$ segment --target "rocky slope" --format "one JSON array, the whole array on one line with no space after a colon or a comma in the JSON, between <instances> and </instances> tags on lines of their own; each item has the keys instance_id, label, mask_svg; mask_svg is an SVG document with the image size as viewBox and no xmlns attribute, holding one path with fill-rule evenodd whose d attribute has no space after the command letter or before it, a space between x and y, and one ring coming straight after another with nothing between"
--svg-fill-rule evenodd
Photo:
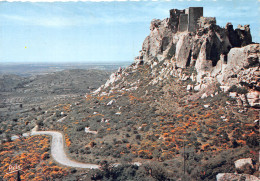
<instances>
[{"instance_id":1,"label":"rocky slope","mask_svg":"<svg viewBox=\"0 0 260 181\"><path fill-rule=\"evenodd\" d=\"M114 119L105 111L110 109L121 114L117 119L123 122L130 119L129 123L133 128L138 127L142 140L136 144L132 139L130 150L139 157L149 159L155 159L158 155L158 160L167 163L167 169L174 170L175 179L215 180L217 173L226 172L236 172L234 161L244 157L256 157L256 147L259 143L258 129L260 100L260 73L259 69L260 51L259 44L252 42L249 25L241 26L234 30L232 24L228 22L225 28L216 25L216 19L203 17L199 19L198 29L194 32L180 32L176 30L175 17L171 17L163 20L152 20L150 28L151 32L144 41L140 54L132 65L124 69L120 69L111 75L105 84L91 94L86 95L87 101L93 104L96 110L102 110L102 115L100 119ZM174 158L173 163L179 164L178 160L183 150L183 144L188 144L189 149L196 149L188 153L190 167L186 178L180 176L177 168L166 161ZM238 173L252 174L259 175L258 167L259 163L256 159L251 171L244 169ZM231 177L245 177L241 175L220 175L216 178L220 180ZM203 156L199 162L192 163L192 154ZM115 131L123 128L110 122L110 127L114 126ZM105 105L112 101L114 105L108 109ZM103 141L108 139L103 132ZM238 134L238 129L245 133ZM194 164L196 168L191 168L191 164ZM125 98L130 103L125 103ZM227 157L229 153L233 157ZM220 161L220 157L226 159ZM258 180L256 176L251 177Z\"/></svg>"}]
</instances>

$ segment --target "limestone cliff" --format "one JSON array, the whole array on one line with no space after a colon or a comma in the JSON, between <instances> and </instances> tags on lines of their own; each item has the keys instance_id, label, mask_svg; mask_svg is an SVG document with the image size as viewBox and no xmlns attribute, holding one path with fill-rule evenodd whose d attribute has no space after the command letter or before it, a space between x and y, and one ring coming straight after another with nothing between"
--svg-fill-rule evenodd
<instances>
[{"instance_id":1,"label":"limestone cliff","mask_svg":"<svg viewBox=\"0 0 260 181\"><path fill-rule=\"evenodd\" d=\"M154 84L168 76L176 76L182 79L190 79L195 83L190 88L194 87L197 91L201 91L213 83L220 83L224 92L234 86L247 89L247 96L244 101L243 104L259 107L260 75L259 67L260 51L259 44L253 43L250 31L249 25L241 26L240 24L236 30L231 23L227 23L226 27L217 26L215 17L203 17L203 8L191 8L183 10L170 9L170 17L163 20L156 19L151 22L150 31L150 35L146 37L143 43L142 49L139 56L135 58L135 63L126 69L135 69L144 64L148 65L152 68L153 76L151 83ZM107 87L125 76L125 70L119 70L115 75L114 73L103 88ZM183 74L184 69L196 69L192 74ZM160 63L165 64L158 70L153 70L153 67ZM97 92L101 92L102 86ZM154 73L159 71L159 74Z\"/></svg>"}]
</instances>

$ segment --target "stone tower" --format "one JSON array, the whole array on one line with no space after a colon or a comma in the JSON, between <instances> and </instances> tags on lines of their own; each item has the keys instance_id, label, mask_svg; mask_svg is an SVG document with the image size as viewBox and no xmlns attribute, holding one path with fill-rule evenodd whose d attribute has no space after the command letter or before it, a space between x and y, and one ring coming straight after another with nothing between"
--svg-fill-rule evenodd
<instances>
[{"instance_id":1,"label":"stone tower","mask_svg":"<svg viewBox=\"0 0 260 181\"><path fill-rule=\"evenodd\" d=\"M180 31L181 32L187 31L191 32L195 32L199 26L198 21L201 18L199 17L203 17L203 7L189 7L189 8L182 10L174 9L170 10L170 21L171 27L174 32Z\"/></svg>"},{"instance_id":2,"label":"stone tower","mask_svg":"<svg viewBox=\"0 0 260 181\"><path fill-rule=\"evenodd\" d=\"M200 17L203 17L203 7L189 7L188 11L187 9L188 13L188 31L191 32L195 32L198 27L198 21Z\"/></svg>"}]
</instances>

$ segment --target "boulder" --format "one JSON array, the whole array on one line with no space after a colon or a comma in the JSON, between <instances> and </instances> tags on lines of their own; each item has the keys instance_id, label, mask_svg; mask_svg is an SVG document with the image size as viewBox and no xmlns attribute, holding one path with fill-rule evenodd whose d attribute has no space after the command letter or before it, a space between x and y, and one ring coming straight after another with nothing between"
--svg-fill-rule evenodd
<instances>
[{"instance_id":1,"label":"boulder","mask_svg":"<svg viewBox=\"0 0 260 181\"><path fill-rule=\"evenodd\" d=\"M239 48L232 48L228 54L227 60L228 62L226 63L230 66L228 68L234 67L235 69L240 68L251 66L257 64L259 64L259 59L256 50L260 51L259 50L259 44L253 44L245 47Z\"/></svg>"},{"instance_id":2,"label":"boulder","mask_svg":"<svg viewBox=\"0 0 260 181\"><path fill-rule=\"evenodd\" d=\"M234 162L236 169L240 169L247 164L249 164L252 168L253 166L252 158L243 158L245 159L241 159L237 160Z\"/></svg>"},{"instance_id":3,"label":"boulder","mask_svg":"<svg viewBox=\"0 0 260 181\"><path fill-rule=\"evenodd\" d=\"M191 74L190 78L194 83L196 81L196 77L194 73L192 73L192 76Z\"/></svg>"},{"instance_id":4,"label":"boulder","mask_svg":"<svg viewBox=\"0 0 260 181\"><path fill-rule=\"evenodd\" d=\"M259 181L260 179L255 176L247 174L243 174L227 173L219 173L218 175L217 173L216 180L219 181L241 181L239 180L248 181Z\"/></svg>"},{"instance_id":5,"label":"boulder","mask_svg":"<svg viewBox=\"0 0 260 181\"><path fill-rule=\"evenodd\" d=\"M120 66L117 71L117 73L122 73L122 68Z\"/></svg>"},{"instance_id":6,"label":"boulder","mask_svg":"<svg viewBox=\"0 0 260 181\"><path fill-rule=\"evenodd\" d=\"M237 92L230 92L229 95L230 97L235 98L237 97Z\"/></svg>"},{"instance_id":7,"label":"boulder","mask_svg":"<svg viewBox=\"0 0 260 181\"><path fill-rule=\"evenodd\" d=\"M201 84L197 85L194 87L195 92L196 91L199 91L201 87Z\"/></svg>"},{"instance_id":8,"label":"boulder","mask_svg":"<svg viewBox=\"0 0 260 181\"><path fill-rule=\"evenodd\" d=\"M203 93L201 97L201 99L203 99L207 97L208 97L207 93Z\"/></svg>"},{"instance_id":9,"label":"boulder","mask_svg":"<svg viewBox=\"0 0 260 181\"><path fill-rule=\"evenodd\" d=\"M107 105L108 106L112 105L115 101L116 100L112 100L108 102Z\"/></svg>"},{"instance_id":10,"label":"boulder","mask_svg":"<svg viewBox=\"0 0 260 181\"><path fill-rule=\"evenodd\" d=\"M260 107L260 92L255 90L253 90L246 94L247 98L247 100L250 106L255 107Z\"/></svg>"},{"instance_id":11,"label":"boulder","mask_svg":"<svg viewBox=\"0 0 260 181\"><path fill-rule=\"evenodd\" d=\"M260 49L259 44L251 44L244 47L238 48L232 48L228 54L227 57L227 65L223 66L221 71L217 76L218 81L222 84L229 85L229 86L236 85L240 83L242 83L245 85L251 85L253 80L254 81L256 82L252 83L256 85L259 80L256 78L260 75L259 71L259 67L260 63L259 64L260 56Z\"/></svg>"},{"instance_id":12,"label":"boulder","mask_svg":"<svg viewBox=\"0 0 260 181\"><path fill-rule=\"evenodd\" d=\"M220 86L220 89L225 92L227 92L229 90L230 86Z\"/></svg>"},{"instance_id":13,"label":"boulder","mask_svg":"<svg viewBox=\"0 0 260 181\"><path fill-rule=\"evenodd\" d=\"M186 91L189 91L193 89L193 86L192 85L188 85L186 89L188 90Z\"/></svg>"}]
</instances>

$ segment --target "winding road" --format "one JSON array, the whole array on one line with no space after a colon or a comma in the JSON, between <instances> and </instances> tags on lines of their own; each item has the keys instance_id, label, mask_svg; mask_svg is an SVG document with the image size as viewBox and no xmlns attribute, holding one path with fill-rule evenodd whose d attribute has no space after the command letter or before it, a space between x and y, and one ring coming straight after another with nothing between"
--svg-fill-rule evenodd
<instances>
[{"instance_id":1,"label":"winding road","mask_svg":"<svg viewBox=\"0 0 260 181\"><path fill-rule=\"evenodd\" d=\"M64 150L64 141L62 133L55 131L33 131L32 130L31 135L48 135L52 136L51 150L51 154L54 160L63 165L71 167L81 168L98 169L99 167L99 165L86 163L82 163L71 160L68 158Z\"/></svg>"}]
</instances>

